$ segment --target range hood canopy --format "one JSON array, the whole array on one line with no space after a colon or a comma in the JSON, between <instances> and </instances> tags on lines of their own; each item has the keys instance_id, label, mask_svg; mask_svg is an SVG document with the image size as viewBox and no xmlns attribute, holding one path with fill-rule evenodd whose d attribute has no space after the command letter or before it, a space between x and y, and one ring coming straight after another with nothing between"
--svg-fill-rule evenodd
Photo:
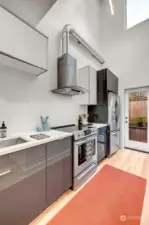
<instances>
[{"instance_id":1,"label":"range hood canopy","mask_svg":"<svg viewBox=\"0 0 149 225\"><path fill-rule=\"evenodd\" d=\"M69 87L58 89L53 90L53 94L54 93L65 95L72 96L83 94L86 92L87 92L87 90L81 87L77 86L69 86Z\"/></svg>"},{"instance_id":2,"label":"range hood canopy","mask_svg":"<svg viewBox=\"0 0 149 225\"><path fill-rule=\"evenodd\" d=\"M88 91L87 90L77 85L77 68L76 59L69 54L64 54L63 56L58 58L58 64L57 62L58 68L58 89L53 90L52 92L54 93L71 96L82 94L83 94Z\"/></svg>"},{"instance_id":3,"label":"range hood canopy","mask_svg":"<svg viewBox=\"0 0 149 225\"><path fill-rule=\"evenodd\" d=\"M71 25L65 25L63 29L62 36L62 56L58 58L57 68L58 72L58 89L53 90L52 92L54 93L71 96L82 94L83 94L88 91L82 87L78 86L77 81L77 66L76 59L69 54L69 37L70 35L80 44L99 62L102 64L105 62L103 58L99 55L99 53L94 50L75 30Z\"/></svg>"}]
</instances>

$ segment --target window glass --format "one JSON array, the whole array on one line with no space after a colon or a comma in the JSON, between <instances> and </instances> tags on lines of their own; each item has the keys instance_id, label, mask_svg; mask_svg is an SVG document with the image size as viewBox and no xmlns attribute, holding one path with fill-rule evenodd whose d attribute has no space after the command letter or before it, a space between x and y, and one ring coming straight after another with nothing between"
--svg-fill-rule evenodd
<instances>
[{"instance_id":1,"label":"window glass","mask_svg":"<svg viewBox=\"0 0 149 225\"><path fill-rule=\"evenodd\" d=\"M127 29L128 29L148 19L149 17L149 0L126 0L127 2L126 1L127 17Z\"/></svg>"}]
</instances>

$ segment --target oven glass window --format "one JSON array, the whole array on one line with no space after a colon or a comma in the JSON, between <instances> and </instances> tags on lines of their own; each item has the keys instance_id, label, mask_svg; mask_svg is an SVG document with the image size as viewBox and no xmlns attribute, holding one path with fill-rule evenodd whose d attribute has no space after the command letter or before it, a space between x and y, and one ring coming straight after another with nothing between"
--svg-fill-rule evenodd
<instances>
[{"instance_id":1,"label":"oven glass window","mask_svg":"<svg viewBox=\"0 0 149 225\"><path fill-rule=\"evenodd\" d=\"M95 155L96 151L96 140L94 139L90 141L90 148L92 152L92 155Z\"/></svg>"},{"instance_id":2,"label":"oven glass window","mask_svg":"<svg viewBox=\"0 0 149 225\"><path fill-rule=\"evenodd\" d=\"M93 157L96 153L96 140L94 139L89 141L85 143L84 143L78 147L78 165L80 165L87 161L91 160L92 159L92 155Z\"/></svg>"},{"instance_id":3,"label":"oven glass window","mask_svg":"<svg viewBox=\"0 0 149 225\"><path fill-rule=\"evenodd\" d=\"M86 146L87 148L86 143L83 144L78 147L78 165L79 165L83 164L86 160Z\"/></svg>"}]
</instances>

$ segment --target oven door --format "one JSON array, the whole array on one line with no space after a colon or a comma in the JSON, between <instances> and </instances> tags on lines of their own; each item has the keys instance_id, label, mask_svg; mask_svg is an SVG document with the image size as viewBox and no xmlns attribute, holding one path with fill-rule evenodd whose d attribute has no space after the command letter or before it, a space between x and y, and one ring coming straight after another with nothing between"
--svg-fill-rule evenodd
<instances>
[{"instance_id":1,"label":"oven door","mask_svg":"<svg viewBox=\"0 0 149 225\"><path fill-rule=\"evenodd\" d=\"M97 162L97 135L93 135L89 137L87 137L78 141L74 142L73 159L73 176L75 177L87 168L94 162L98 163Z\"/></svg>"}]
</instances>

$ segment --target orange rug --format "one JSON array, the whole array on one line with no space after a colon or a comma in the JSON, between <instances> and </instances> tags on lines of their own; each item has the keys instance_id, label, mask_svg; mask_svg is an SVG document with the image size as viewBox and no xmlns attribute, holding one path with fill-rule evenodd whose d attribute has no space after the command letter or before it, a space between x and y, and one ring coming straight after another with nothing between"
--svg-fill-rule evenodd
<instances>
[{"instance_id":1,"label":"orange rug","mask_svg":"<svg viewBox=\"0 0 149 225\"><path fill-rule=\"evenodd\" d=\"M47 225L124 225L140 225L140 219L142 212L144 198L146 185L146 180L142 178L123 171L110 166L106 165L90 181L55 217Z\"/></svg>"}]
</instances>

